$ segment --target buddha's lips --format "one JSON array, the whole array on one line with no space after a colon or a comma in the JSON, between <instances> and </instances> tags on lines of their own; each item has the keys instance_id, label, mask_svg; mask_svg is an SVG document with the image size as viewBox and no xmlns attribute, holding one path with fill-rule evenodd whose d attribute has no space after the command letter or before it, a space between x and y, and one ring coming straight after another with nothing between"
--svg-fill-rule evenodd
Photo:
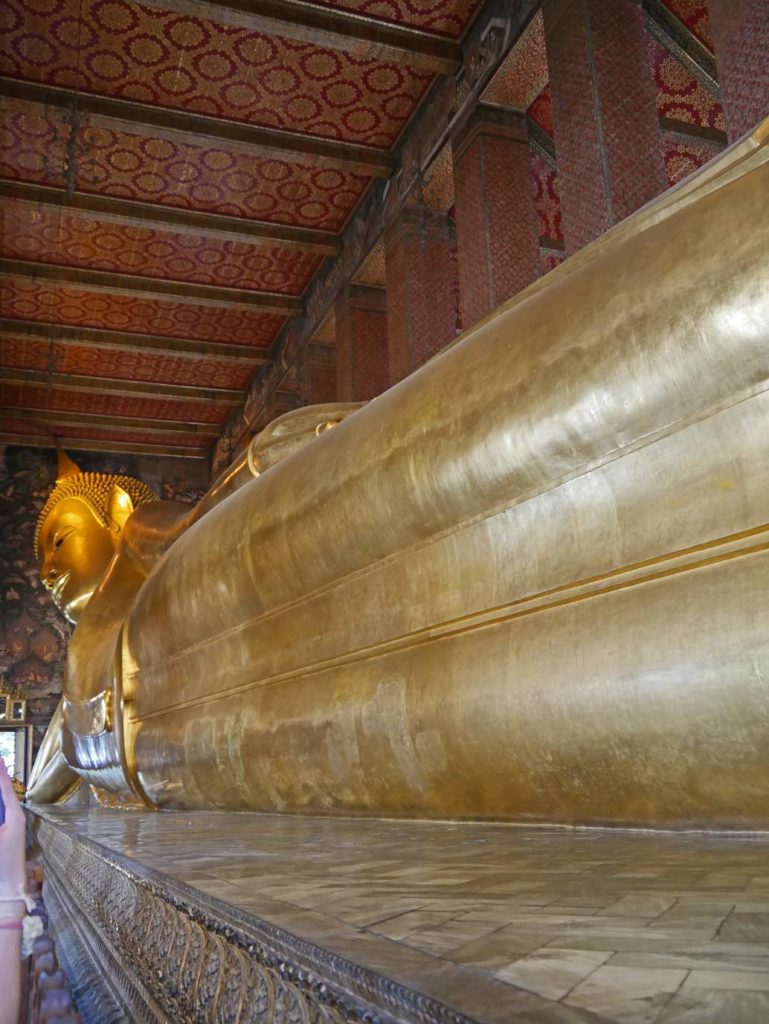
<instances>
[{"instance_id":1,"label":"buddha's lips","mask_svg":"<svg viewBox=\"0 0 769 1024\"><path fill-rule=\"evenodd\" d=\"M56 580L56 581L51 589L51 595L54 602L59 607L59 600L62 592L70 577L71 573L67 572Z\"/></svg>"}]
</instances>

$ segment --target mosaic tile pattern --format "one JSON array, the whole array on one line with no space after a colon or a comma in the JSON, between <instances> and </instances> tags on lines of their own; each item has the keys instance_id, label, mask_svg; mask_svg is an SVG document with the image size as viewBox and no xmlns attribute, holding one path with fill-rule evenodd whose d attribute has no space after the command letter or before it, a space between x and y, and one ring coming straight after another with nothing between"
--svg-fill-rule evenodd
<instances>
[{"instance_id":1,"label":"mosaic tile pattern","mask_svg":"<svg viewBox=\"0 0 769 1024\"><path fill-rule=\"evenodd\" d=\"M174 280L300 295L319 264L320 258L303 252L230 241L209 240L200 235L158 230L102 220L85 214L73 214L24 202L6 201L0 211L0 254L5 257Z\"/></svg>"},{"instance_id":2,"label":"mosaic tile pattern","mask_svg":"<svg viewBox=\"0 0 769 1024\"><path fill-rule=\"evenodd\" d=\"M386 286L385 252L384 243L381 239L371 251L355 276L355 283L382 287ZM320 338L326 338L320 331L316 337ZM333 341L333 332L328 340Z\"/></svg>"},{"instance_id":3,"label":"mosaic tile pattern","mask_svg":"<svg viewBox=\"0 0 769 1024\"><path fill-rule=\"evenodd\" d=\"M407 25L437 34L458 38L462 33L469 20L479 7L481 0L340 0L309 0L321 6L347 10L375 19Z\"/></svg>"},{"instance_id":4,"label":"mosaic tile pattern","mask_svg":"<svg viewBox=\"0 0 769 1024\"><path fill-rule=\"evenodd\" d=\"M526 110L527 115L552 139L554 135L552 108L552 95L548 84Z\"/></svg>"},{"instance_id":5,"label":"mosaic tile pattern","mask_svg":"<svg viewBox=\"0 0 769 1024\"><path fill-rule=\"evenodd\" d=\"M681 136L662 133L662 140L665 163L669 182L671 186L696 171L710 160L716 157L724 149L720 144L703 141L682 139Z\"/></svg>"},{"instance_id":6,"label":"mosaic tile pattern","mask_svg":"<svg viewBox=\"0 0 769 1024\"><path fill-rule=\"evenodd\" d=\"M393 143L433 77L410 68L367 58L363 43L361 56L261 34L243 28L117 0L6 0L0 18L0 71L13 77L194 111L245 122L386 147Z\"/></svg>"},{"instance_id":7,"label":"mosaic tile pattern","mask_svg":"<svg viewBox=\"0 0 769 1024\"><path fill-rule=\"evenodd\" d=\"M726 117L729 140L733 141L754 128L761 120L769 115L769 4L763 0L709 0L710 19L712 28L715 52Z\"/></svg>"},{"instance_id":8,"label":"mosaic tile pattern","mask_svg":"<svg viewBox=\"0 0 769 1024\"><path fill-rule=\"evenodd\" d=\"M683 24L712 52L713 48L713 41L708 6L709 0L661 0L673 15Z\"/></svg>"},{"instance_id":9,"label":"mosaic tile pattern","mask_svg":"<svg viewBox=\"0 0 769 1024\"><path fill-rule=\"evenodd\" d=\"M561 198L567 252L574 252L664 190L667 178L660 148L655 84L648 63L643 13L641 8L616 0L572 0L549 19L551 8L545 7L545 20ZM598 96L598 116L594 107Z\"/></svg>"},{"instance_id":10,"label":"mosaic tile pattern","mask_svg":"<svg viewBox=\"0 0 769 1024\"><path fill-rule=\"evenodd\" d=\"M187 402L163 398L157 399L51 389L44 386L30 384L0 383L0 406L11 408L29 408L47 411L175 421L186 423L204 423L215 425L222 423L230 410L229 405L213 402Z\"/></svg>"},{"instance_id":11,"label":"mosaic tile pattern","mask_svg":"<svg viewBox=\"0 0 769 1024\"><path fill-rule=\"evenodd\" d=\"M454 338L458 332L458 298L459 288L455 241L449 218L426 209L404 210L398 225L385 235L390 384L396 383L422 364Z\"/></svg>"},{"instance_id":12,"label":"mosaic tile pattern","mask_svg":"<svg viewBox=\"0 0 769 1024\"><path fill-rule=\"evenodd\" d=\"M304 360L301 372L301 393L306 404L321 404L338 400L337 389L337 359L336 352L332 349L321 349L318 353L315 346L310 346Z\"/></svg>"},{"instance_id":13,"label":"mosaic tile pattern","mask_svg":"<svg viewBox=\"0 0 769 1024\"><path fill-rule=\"evenodd\" d=\"M534 829L486 824L370 821L206 812L153 814L61 809L46 812L72 830L229 904L393 978L475 1020L503 1024L516 1020L554 1024L755 1024L769 1017L769 838Z\"/></svg>"},{"instance_id":14,"label":"mosaic tile pattern","mask_svg":"<svg viewBox=\"0 0 769 1024\"><path fill-rule=\"evenodd\" d=\"M530 170L537 214L540 238L544 238L563 242L563 236L560 194L557 169L533 151L530 157Z\"/></svg>"},{"instance_id":15,"label":"mosaic tile pattern","mask_svg":"<svg viewBox=\"0 0 769 1024\"><path fill-rule=\"evenodd\" d=\"M98 292L74 286L54 284L29 278L6 277L0 280L0 299L5 317L49 323L71 324L90 327L210 341L232 342L263 348L269 346L284 321L282 317L251 310L156 298L146 298L115 292Z\"/></svg>"},{"instance_id":16,"label":"mosaic tile pattern","mask_svg":"<svg viewBox=\"0 0 769 1024\"><path fill-rule=\"evenodd\" d=\"M526 110L547 85L548 77L548 66L545 39L543 15L540 10L532 19L493 78L482 97L484 102L493 103L519 110Z\"/></svg>"},{"instance_id":17,"label":"mosaic tile pattern","mask_svg":"<svg viewBox=\"0 0 769 1024\"><path fill-rule=\"evenodd\" d=\"M367 401L382 393L389 386L388 341L388 325L386 299L384 289L351 286L341 293L335 305L337 368L337 400L342 401Z\"/></svg>"},{"instance_id":18,"label":"mosaic tile pattern","mask_svg":"<svg viewBox=\"0 0 769 1024\"><path fill-rule=\"evenodd\" d=\"M530 151L526 142L490 134L478 134L455 161L456 215L461 303L463 325L466 329L536 279L541 272L538 221L531 184ZM525 140L525 126L518 124L518 133Z\"/></svg>"},{"instance_id":19,"label":"mosaic tile pattern","mask_svg":"<svg viewBox=\"0 0 769 1024\"><path fill-rule=\"evenodd\" d=\"M52 344L46 340L4 336L0 338L0 360L4 366L11 368L120 379L129 381L152 382L192 386L246 389L255 369L249 364L235 364L217 361L212 358L193 358L158 354L147 351L124 351L85 346Z\"/></svg>"},{"instance_id":20,"label":"mosaic tile pattern","mask_svg":"<svg viewBox=\"0 0 769 1024\"><path fill-rule=\"evenodd\" d=\"M688 124L725 131L725 127L721 103L703 87L686 68L655 39L647 32L647 42L649 57L657 88L657 108L659 116Z\"/></svg>"}]
</instances>

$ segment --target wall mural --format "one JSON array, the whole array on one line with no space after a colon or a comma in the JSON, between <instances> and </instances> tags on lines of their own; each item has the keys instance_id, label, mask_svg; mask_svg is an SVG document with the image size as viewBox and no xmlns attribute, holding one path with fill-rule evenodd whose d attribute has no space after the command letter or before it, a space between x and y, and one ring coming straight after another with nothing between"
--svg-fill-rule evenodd
<instances>
[{"instance_id":1,"label":"wall mural","mask_svg":"<svg viewBox=\"0 0 769 1024\"><path fill-rule=\"evenodd\" d=\"M33 551L33 534L37 517L55 480L56 460L53 450L0 445L0 640L0 678L27 700L27 721L44 727L59 701L66 648L71 628L42 587ZM203 495L208 481L208 466L205 461L119 454L114 455L73 452L73 457L83 470L134 476L148 484L162 498L194 503Z\"/></svg>"}]
</instances>

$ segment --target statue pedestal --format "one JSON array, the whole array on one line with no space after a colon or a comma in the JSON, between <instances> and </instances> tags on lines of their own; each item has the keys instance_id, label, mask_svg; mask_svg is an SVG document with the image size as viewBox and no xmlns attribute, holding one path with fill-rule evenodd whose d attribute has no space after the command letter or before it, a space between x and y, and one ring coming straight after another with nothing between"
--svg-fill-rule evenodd
<instances>
[{"instance_id":1,"label":"statue pedestal","mask_svg":"<svg viewBox=\"0 0 769 1024\"><path fill-rule=\"evenodd\" d=\"M58 954L69 976L83 1021L93 1024L121 1021L280 1024L404 1024L508 1024L512 1021L569 1024L643 1021L653 1005L658 1023L769 1019L769 924L766 870L769 835L665 833L520 827L496 824L317 818L225 812L138 812L76 807L37 808L33 824L42 851L45 897Z\"/></svg>"}]
</instances>

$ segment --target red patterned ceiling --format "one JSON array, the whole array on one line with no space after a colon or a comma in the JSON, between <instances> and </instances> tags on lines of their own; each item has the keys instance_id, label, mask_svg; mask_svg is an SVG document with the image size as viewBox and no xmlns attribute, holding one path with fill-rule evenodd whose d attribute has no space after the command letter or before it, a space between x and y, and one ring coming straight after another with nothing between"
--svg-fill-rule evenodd
<instances>
[{"instance_id":1,"label":"red patterned ceiling","mask_svg":"<svg viewBox=\"0 0 769 1024\"><path fill-rule=\"evenodd\" d=\"M251 11L171 0L7 0L0 8L0 76L134 104L110 117L52 96L50 106L6 85L0 118L0 174L8 183L0 233L0 258L25 261L0 279L3 317L50 325L50 340L6 329L0 339L0 364L39 373L102 378L98 391L79 391L47 383L8 385L0 392L5 407L101 417L223 423L230 407L227 403L185 402L171 394L150 399L111 392L109 380L243 390L258 363L195 353L195 342L245 345L263 356L286 320L246 302L241 290L301 296L322 263L316 244L330 241L311 232L341 233L371 181L353 144L391 149L435 77L408 47L386 59L379 44L332 31L314 41L288 24L283 32L264 29L257 3ZM394 24L453 39L461 37L481 0L314 0L320 25L327 7ZM137 277L135 285L105 279L103 288L59 281L50 266ZM146 279L234 289L226 296L164 297ZM120 339L121 332L182 339L184 355L136 348L136 337ZM73 337L77 326L113 331L115 347ZM280 130L265 147L261 135L233 129L231 122ZM213 120L198 137L179 113L199 113ZM87 436L108 441L118 433L95 423ZM66 340L57 340L56 325L70 327ZM45 186L60 191L46 194L22 186Z\"/></svg>"},{"instance_id":2,"label":"red patterned ceiling","mask_svg":"<svg viewBox=\"0 0 769 1024\"><path fill-rule=\"evenodd\" d=\"M191 423L219 424L230 408L227 404L208 401L204 402L174 401L164 398L148 398L110 394L56 390L45 385L0 383L0 407L11 408L41 410L52 413L56 412L90 414L131 418L143 418Z\"/></svg>"},{"instance_id":3,"label":"red patterned ceiling","mask_svg":"<svg viewBox=\"0 0 769 1024\"><path fill-rule=\"evenodd\" d=\"M0 278L0 302L5 316L16 319L63 324L209 341L229 342L258 347L269 346L283 322L282 317L255 311L187 301L145 297L57 284L20 277Z\"/></svg>"},{"instance_id":4,"label":"red patterned ceiling","mask_svg":"<svg viewBox=\"0 0 769 1024\"><path fill-rule=\"evenodd\" d=\"M134 130L130 131L106 128L100 120L82 117L71 164L68 159L70 130L59 113L35 104L12 100L0 142L0 172L4 177L61 187L65 186L65 168L72 166L71 184L79 192L117 197L258 220L339 231L369 182L365 176L333 168L265 157L260 158L234 145L203 145Z\"/></svg>"},{"instance_id":5,"label":"red patterned ceiling","mask_svg":"<svg viewBox=\"0 0 769 1024\"><path fill-rule=\"evenodd\" d=\"M162 355L149 351L125 351L57 343L35 338L5 336L0 338L0 356L4 365L16 369L26 369L49 373L70 374L135 381L212 388L245 389L254 373L251 364L222 362L211 358L192 358L181 356Z\"/></svg>"},{"instance_id":6,"label":"red patterned ceiling","mask_svg":"<svg viewBox=\"0 0 769 1024\"><path fill-rule=\"evenodd\" d=\"M5 0L0 21L0 72L13 77L283 129L386 147L393 143L432 79L431 74L365 57L366 44L361 44L361 56L259 33L247 29L119 0Z\"/></svg>"},{"instance_id":7,"label":"red patterned ceiling","mask_svg":"<svg viewBox=\"0 0 769 1024\"><path fill-rule=\"evenodd\" d=\"M330 0L308 0L318 6L338 8L379 20L394 22L458 39L470 19L480 6L481 0L344 0L337 2Z\"/></svg>"},{"instance_id":8,"label":"red patterned ceiling","mask_svg":"<svg viewBox=\"0 0 769 1024\"><path fill-rule=\"evenodd\" d=\"M199 235L157 230L117 223L80 213L73 214L25 202L7 201L0 213L0 255L54 264L254 290L300 294L319 264L319 258L299 251L227 241L215 241Z\"/></svg>"},{"instance_id":9,"label":"red patterned ceiling","mask_svg":"<svg viewBox=\"0 0 769 1024\"><path fill-rule=\"evenodd\" d=\"M68 439L74 438L89 441L111 441L134 444L161 444L170 442L177 446L204 451L210 442L209 438L192 433L178 436L161 430L149 433L145 430L117 429L106 427L93 427L71 424L62 427ZM38 419L32 418L17 419L9 415L2 415L0 419L0 433L20 435L37 435L49 433L50 428L45 418Z\"/></svg>"}]
</instances>

